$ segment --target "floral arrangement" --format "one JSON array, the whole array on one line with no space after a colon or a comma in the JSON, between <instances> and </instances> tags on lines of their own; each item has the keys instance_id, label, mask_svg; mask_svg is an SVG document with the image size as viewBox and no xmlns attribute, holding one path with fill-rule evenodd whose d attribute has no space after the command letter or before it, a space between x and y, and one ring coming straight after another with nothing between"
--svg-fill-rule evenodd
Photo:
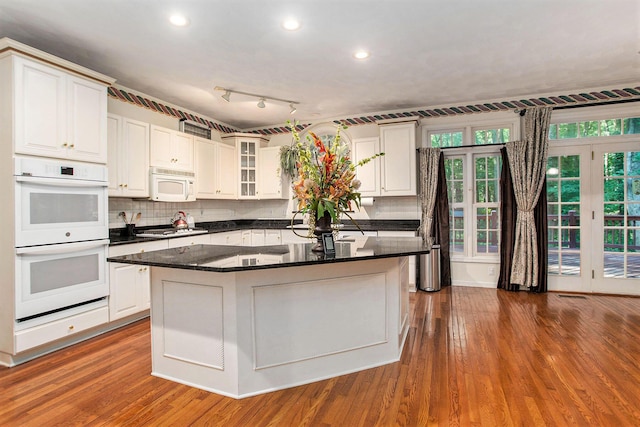
<instances>
[{"instance_id":1,"label":"floral arrangement","mask_svg":"<svg viewBox=\"0 0 640 427\"><path fill-rule=\"evenodd\" d=\"M362 183L355 177L356 167L364 165L376 157L384 155L380 153L362 160L354 164L350 159L348 146L341 141L340 131L348 127L340 125L336 126L336 135L331 143L326 143L311 131L307 136L307 143L302 143L296 127L298 123L287 122L287 127L292 131L293 145L290 151L297 154L296 168L297 174L292 185L294 197L298 202L298 212L310 214L310 222L324 216L327 211L333 222L339 222L339 214L353 210L354 205L359 209L361 201L361 195L358 191Z\"/></svg>"}]
</instances>

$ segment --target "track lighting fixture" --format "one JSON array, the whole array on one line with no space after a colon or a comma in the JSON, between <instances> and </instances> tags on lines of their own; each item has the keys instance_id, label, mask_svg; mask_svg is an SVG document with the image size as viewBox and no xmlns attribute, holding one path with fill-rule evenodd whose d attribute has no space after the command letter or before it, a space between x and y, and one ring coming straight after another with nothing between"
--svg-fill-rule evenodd
<instances>
[{"instance_id":1,"label":"track lighting fixture","mask_svg":"<svg viewBox=\"0 0 640 427\"><path fill-rule=\"evenodd\" d=\"M262 95L250 93L228 89L222 87L216 86L214 90L224 91L224 93L221 97L227 102L230 102L230 97L232 93L254 97L258 99L257 108L266 108L266 100L272 101L276 101L288 104L290 109L290 114L294 114L297 110L296 106L300 102L295 101L263 96Z\"/></svg>"}]
</instances>

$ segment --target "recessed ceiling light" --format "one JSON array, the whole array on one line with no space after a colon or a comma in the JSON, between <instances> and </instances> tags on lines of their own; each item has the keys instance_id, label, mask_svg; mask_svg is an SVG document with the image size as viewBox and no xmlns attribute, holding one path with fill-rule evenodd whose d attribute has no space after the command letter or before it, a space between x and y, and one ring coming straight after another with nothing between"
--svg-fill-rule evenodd
<instances>
[{"instance_id":1,"label":"recessed ceiling light","mask_svg":"<svg viewBox=\"0 0 640 427\"><path fill-rule=\"evenodd\" d=\"M169 20L173 25L182 27L183 26L187 26L189 23L189 19L183 15L177 14L175 14L170 16Z\"/></svg>"},{"instance_id":2,"label":"recessed ceiling light","mask_svg":"<svg viewBox=\"0 0 640 427\"><path fill-rule=\"evenodd\" d=\"M369 57L370 55L371 54L367 51L363 50L358 50L353 54L354 58L359 59L365 59Z\"/></svg>"},{"instance_id":3,"label":"recessed ceiling light","mask_svg":"<svg viewBox=\"0 0 640 427\"><path fill-rule=\"evenodd\" d=\"M292 31L298 30L300 27L300 23L297 19L293 18L288 18L282 22L282 26L285 30Z\"/></svg>"}]
</instances>

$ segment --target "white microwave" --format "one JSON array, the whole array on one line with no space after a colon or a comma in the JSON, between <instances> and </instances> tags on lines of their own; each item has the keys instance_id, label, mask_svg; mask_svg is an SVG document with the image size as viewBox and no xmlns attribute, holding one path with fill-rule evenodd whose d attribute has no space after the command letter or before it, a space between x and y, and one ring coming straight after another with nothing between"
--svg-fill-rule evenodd
<instances>
[{"instance_id":1,"label":"white microwave","mask_svg":"<svg viewBox=\"0 0 640 427\"><path fill-rule=\"evenodd\" d=\"M176 202L195 201L195 175L193 172L172 170L163 168L153 167L150 170L150 199L154 201L169 202Z\"/></svg>"}]
</instances>

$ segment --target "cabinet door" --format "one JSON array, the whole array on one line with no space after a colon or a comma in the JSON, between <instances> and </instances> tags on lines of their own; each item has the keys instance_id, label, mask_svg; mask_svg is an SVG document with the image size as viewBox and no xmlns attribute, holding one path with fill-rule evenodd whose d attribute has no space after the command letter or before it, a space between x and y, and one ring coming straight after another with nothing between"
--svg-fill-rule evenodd
<instances>
[{"instance_id":1,"label":"cabinet door","mask_svg":"<svg viewBox=\"0 0 640 427\"><path fill-rule=\"evenodd\" d=\"M151 125L150 146L150 165L158 167L174 168L174 158L172 154L172 130L163 128Z\"/></svg>"},{"instance_id":2,"label":"cabinet door","mask_svg":"<svg viewBox=\"0 0 640 427\"><path fill-rule=\"evenodd\" d=\"M238 145L239 149L240 179L238 197L248 199L257 198L257 143L253 141L241 140Z\"/></svg>"},{"instance_id":3,"label":"cabinet door","mask_svg":"<svg viewBox=\"0 0 640 427\"><path fill-rule=\"evenodd\" d=\"M122 136L120 148L120 166L121 178L124 185L122 195L128 197L149 197L149 124L131 119L124 118L122 125Z\"/></svg>"},{"instance_id":4,"label":"cabinet door","mask_svg":"<svg viewBox=\"0 0 640 427\"><path fill-rule=\"evenodd\" d=\"M284 197L282 177L280 171L280 147L269 147L259 149L259 165L258 170L259 174L259 178L258 182L259 186L258 195L260 199L280 199Z\"/></svg>"},{"instance_id":5,"label":"cabinet door","mask_svg":"<svg viewBox=\"0 0 640 427\"><path fill-rule=\"evenodd\" d=\"M175 132L173 135L173 155L175 160L174 164L174 168L179 170L193 172L194 170L194 141L193 136L179 132Z\"/></svg>"},{"instance_id":6,"label":"cabinet door","mask_svg":"<svg viewBox=\"0 0 640 427\"><path fill-rule=\"evenodd\" d=\"M108 172L108 192L109 196L121 196L121 190L123 185L120 179L120 175L119 171L120 165L120 142L122 138L122 118L119 116L109 114L107 120L107 150L108 156L107 160Z\"/></svg>"},{"instance_id":7,"label":"cabinet door","mask_svg":"<svg viewBox=\"0 0 640 427\"><path fill-rule=\"evenodd\" d=\"M111 321L131 315L143 310L143 299L141 286L146 279L140 276L146 276L148 282L149 271L147 266L124 264L110 263L110 276L109 317Z\"/></svg>"},{"instance_id":8,"label":"cabinet door","mask_svg":"<svg viewBox=\"0 0 640 427\"><path fill-rule=\"evenodd\" d=\"M233 199L237 198L238 179L237 166L236 150L235 146L231 146L220 142L217 146L216 176L217 178L217 198L226 199Z\"/></svg>"},{"instance_id":9,"label":"cabinet door","mask_svg":"<svg viewBox=\"0 0 640 427\"><path fill-rule=\"evenodd\" d=\"M252 246L252 234L251 230L241 230L241 246Z\"/></svg>"},{"instance_id":10,"label":"cabinet door","mask_svg":"<svg viewBox=\"0 0 640 427\"><path fill-rule=\"evenodd\" d=\"M211 244L211 237L207 234L200 234L198 235L189 236L185 237L175 238L168 239L169 248L173 248L201 244Z\"/></svg>"},{"instance_id":11,"label":"cabinet door","mask_svg":"<svg viewBox=\"0 0 640 427\"><path fill-rule=\"evenodd\" d=\"M267 245L278 245L282 244L282 241L281 230L277 229L265 229L264 232L264 244Z\"/></svg>"},{"instance_id":12,"label":"cabinet door","mask_svg":"<svg viewBox=\"0 0 640 427\"><path fill-rule=\"evenodd\" d=\"M380 127L381 143L381 150L386 154L380 158L382 166L381 171L381 195L393 196L410 195L416 195L416 122L393 124L385 125Z\"/></svg>"},{"instance_id":13,"label":"cabinet door","mask_svg":"<svg viewBox=\"0 0 640 427\"><path fill-rule=\"evenodd\" d=\"M195 149L196 199L215 199L217 187L216 176L217 171L216 156L216 143L212 141L200 138L194 138Z\"/></svg>"},{"instance_id":14,"label":"cabinet door","mask_svg":"<svg viewBox=\"0 0 640 427\"><path fill-rule=\"evenodd\" d=\"M15 136L14 148L16 153L20 153L62 158L66 157L66 108L65 73L56 69L22 58L15 57L14 62L14 70Z\"/></svg>"},{"instance_id":15,"label":"cabinet door","mask_svg":"<svg viewBox=\"0 0 640 427\"><path fill-rule=\"evenodd\" d=\"M107 131L106 127L107 111L107 100L106 87L88 80L72 76L67 76L67 101L68 105L67 128L68 157L77 160L105 163L107 162Z\"/></svg>"},{"instance_id":16,"label":"cabinet door","mask_svg":"<svg viewBox=\"0 0 640 427\"><path fill-rule=\"evenodd\" d=\"M227 245L240 246L242 243L242 231L232 231L228 232L215 233L210 234L210 238L211 244L218 245Z\"/></svg>"},{"instance_id":17,"label":"cabinet door","mask_svg":"<svg viewBox=\"0 0 640 427\"><path fill-rule=\"evenodd\" d=\"M361 186L359 190L363 197L380 196L380 181L381 177L380 164L380 159L378 156L366 164L356 169L357 179L361 181ZM365 138L353 140L354 163L357 163L363 159L373 156L381 152L379 138Z\"/></svg>"}]
</instances>

